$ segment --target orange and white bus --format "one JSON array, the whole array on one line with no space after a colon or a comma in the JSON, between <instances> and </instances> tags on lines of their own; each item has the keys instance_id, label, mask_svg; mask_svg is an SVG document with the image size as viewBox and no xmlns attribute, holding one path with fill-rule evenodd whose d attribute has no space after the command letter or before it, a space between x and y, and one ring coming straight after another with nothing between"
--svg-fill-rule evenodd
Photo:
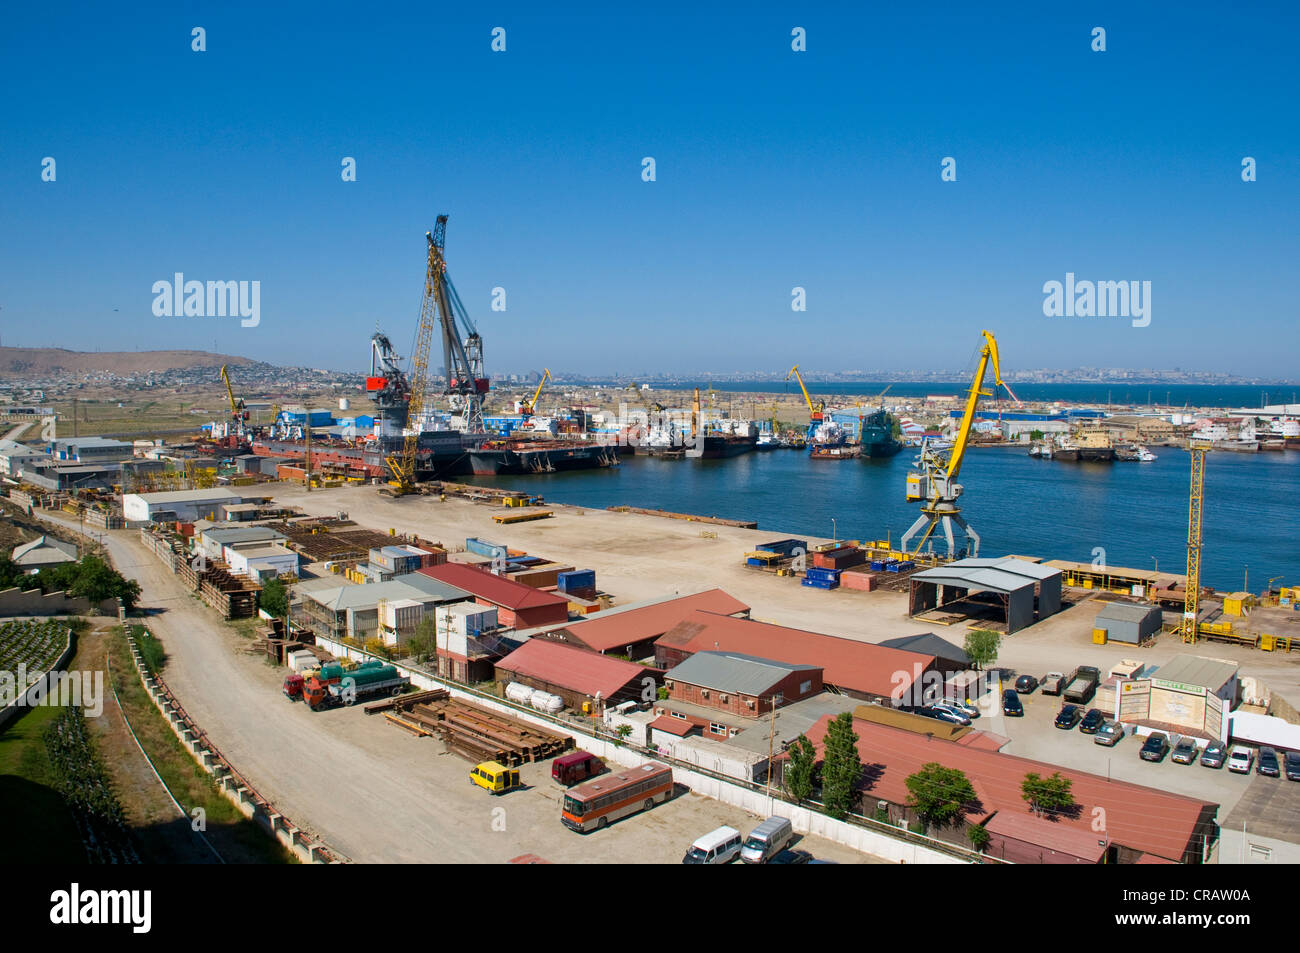
<instances>
[{"instance_id":1,"label":"orange and white bus","mask_svg":"<svg viewBox=\"0 0 1300 953\"><path fill-rule=\"evenodd\" d=\"M671 797L674 785L671 767L653 762L638 767L622 770L583 784L566 792L562 804L562 823L569 829L585 833L595 829L602 829L612 822L639 811L650 809Z\"/></svg>"}]
</instances>

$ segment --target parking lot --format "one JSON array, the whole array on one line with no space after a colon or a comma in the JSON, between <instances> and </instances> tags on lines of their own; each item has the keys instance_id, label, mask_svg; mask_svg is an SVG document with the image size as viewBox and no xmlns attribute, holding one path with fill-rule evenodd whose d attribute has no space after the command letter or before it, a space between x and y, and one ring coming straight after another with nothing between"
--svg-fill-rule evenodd
<instances>
[{"instance_id":1,"label":"parking lot","mask_svg":"<svg viewBox=\"0 0 1300 953\"><path fill-rule=\"evenodd\" d=\"M1185 765L1174 763L1168 753L1160 763L1145 762L1138 756L1143 738L1128 734L1111 747L1095 744L1094 736L1082 733L1077 724L1068 731L1054 727L1053 720L1065 702L1062 697L1044 695L1037 689L1032 693L1019 696L1025 711L1024 717L1005 717L999 704L992 712L987 708L972 726L1011 738L1003 752L1160 789L1220 804L1219 820L1223 819L1242 796L1254 776L1230 773L1227 768L1211 769L1196 763ZM1285 779L1265 778L1261 780L1288 783ZM991 698L1001 700L1000 688ZM1081 706L1081 716L1091 706Z\"/></svg>"}]
</instances>

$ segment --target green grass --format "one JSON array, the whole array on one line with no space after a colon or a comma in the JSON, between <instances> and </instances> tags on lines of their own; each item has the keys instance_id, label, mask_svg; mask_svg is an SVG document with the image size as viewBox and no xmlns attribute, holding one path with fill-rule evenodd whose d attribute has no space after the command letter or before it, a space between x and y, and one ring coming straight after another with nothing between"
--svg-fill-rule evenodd
<instances>
[{"instance_id":1,"label":"green grass","mask_svg":"<svg viewBox=\"0 0 1300 953\"><path fill-rule=\"evenodd\" d=\"M143 625L131 625L132 634L136 639L147 670L151 675L157 675L164 665L167 657L161 643L148 632Z\"/></svg>"},{"instance_id":2,"label":"green grass","mask_svg":"<svg viewBox=\"0 0 1300 953\"><path fill-rule=\"evenodd\" d=\"M4 834L0 838L0 863L36 862L55 864L85 864L87 858L72 816L55 786L55 775L47 756L43 734L64 709L57 707L29 708L0 732L0 815L4 820Z\"/></svg>"},{"instance_id":3,"label":"green grass","mask_svg":"<svg viewBox=\"0 0 1300 953\"><path fill-rule=\"evenodd\" d=\"M149 698L134 669L124 631L119 626L109 633L109 647L114 683L121 706L142 746L173 795L189 814L197 806L205 811L208 838L228 863L297 863L297 858L254 822L248 819L221 794L215 783L177 738ZM154 640L160 652L162 645Z\"/></svg>"}]
</instances>

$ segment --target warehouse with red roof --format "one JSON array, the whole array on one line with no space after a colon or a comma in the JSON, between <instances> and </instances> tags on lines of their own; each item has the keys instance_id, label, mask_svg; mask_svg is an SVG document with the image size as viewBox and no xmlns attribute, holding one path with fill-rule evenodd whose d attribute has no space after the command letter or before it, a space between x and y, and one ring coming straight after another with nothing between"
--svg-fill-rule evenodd
<instances>
[{"instance_id":1,"label":"warehouse with red roof","mask_svg":"<svg viewBox=\"0 0 1300 953\"><path fill-rule=\"evenodd\" d=\"M694 594L658 599L603 611L594 617L545 634L548 638L600 653L621 655L634 660L653 657L655 641L678 623L696 611L703 611L725 616L748 616L749 606L720 589L715 588Z\"/></svg>"},{"instance_id":2,"label":"warehouse with red roof","mask_svg":"<svg viewBox=\"0 0 1300 953\"><path fill-rule=\"evenodd\" d=\"M566 598L494 574L476 567L453 563L419 569L418 572L470 593L479 604L497 607L499 625L520 629L551 624L562 624L568 620L568 603Z\"/></svg>"},{"instance_id":3,"label":"warehouse with red roof","mask_svg":"<svg viewBox=\"0 0 1300 953\"><path fill-rule=\"evenodd\" d=\"M495 664L495 678L503 687L512 681L561 696L567 708L599 714L606 705L627 700L648 701L655 698L658 685L657 673L640 665L542 639L531 639Z\"/></svg>"},{"instance_id":4,"label":"warehouse with red roof","mask_svg":"<svg viewBox=\"0 0 1300 953\"><path fill-rule=\"evenodd\" d=\"M815 666L823 670L825 684L858 699L889 701L904 694L928 672L940 670L935 656L750 620L695 611L678 623L655 643L656 666L667 671L699 651L736 652L780 662Z\"/></svg>"}]
</instances>

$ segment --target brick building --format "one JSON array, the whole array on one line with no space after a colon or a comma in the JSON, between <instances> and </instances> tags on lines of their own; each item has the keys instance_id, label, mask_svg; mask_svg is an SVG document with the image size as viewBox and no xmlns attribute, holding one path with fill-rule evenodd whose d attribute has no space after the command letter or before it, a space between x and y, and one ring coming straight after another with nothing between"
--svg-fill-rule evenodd
<instances>
[{"instance_id":1,"label":"brick building","mask_svg":"<svg viewBox=\"0 0 1300 953\"><path fill-rule=\"evenodd\" d=\"M671 709L674 702L684 702L745 718L756 718L768 713L775 707L815 695L823 690L822 669L817 666L779 662L738 653L705 651L694 654L664 675L669 694L664 707Z\"/></svg>"}]
</instances>

